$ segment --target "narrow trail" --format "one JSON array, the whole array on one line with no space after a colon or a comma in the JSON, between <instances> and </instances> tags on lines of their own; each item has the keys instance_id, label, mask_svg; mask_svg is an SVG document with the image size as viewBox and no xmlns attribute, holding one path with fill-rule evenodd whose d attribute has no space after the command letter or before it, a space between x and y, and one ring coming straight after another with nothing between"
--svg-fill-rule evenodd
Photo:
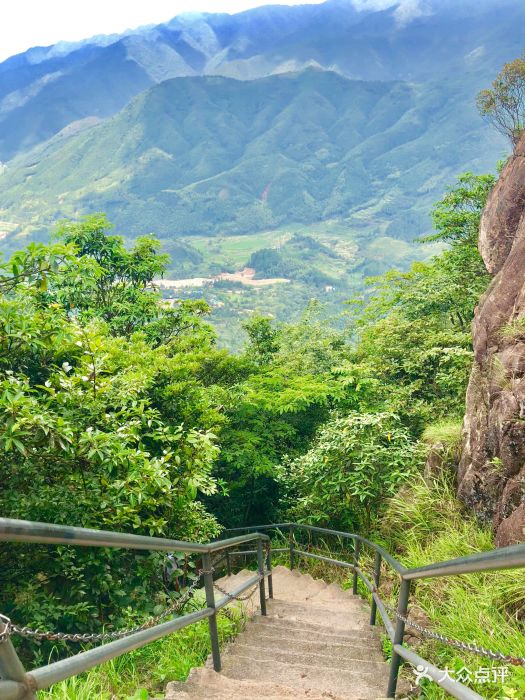
<instances>
[{"instance_id":1,"label":"narrow trail","mask_svg":"<svg viewBox=\"0 0 525 700\"><path fill-rule=\"evenodd\" d=\"M222 652L222 672L216 673L210 666L194 669L186 682L176 682L168 684L166 700L183 700L194 698L221 700L257 700L287 698L307 698L311 700L378 700L385 697L389 668L382 655L379 630L369 625L369 608L360 598L334 584L314 579L310 576L278 565L273 572L274 599L267 601L267 617L257 615L256 594L245 606L249 619L245 629ZM242 571L235 575L221 579L217 583L229 592L254 573Z\"/></svg>"}]
</instances>

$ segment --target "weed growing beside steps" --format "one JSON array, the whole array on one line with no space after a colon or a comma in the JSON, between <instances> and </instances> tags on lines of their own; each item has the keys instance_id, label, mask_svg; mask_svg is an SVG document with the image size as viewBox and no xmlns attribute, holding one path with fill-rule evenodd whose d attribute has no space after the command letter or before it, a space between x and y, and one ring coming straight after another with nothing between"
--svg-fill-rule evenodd
<instances>
[{"instance_id":1,"label":"weed growing beside steps","mask_svg":"<svg viewBox=\"0 0 525 700\"><path fill-rule=\"evenodd\" d=\"M411 611L417 622L448 637L511 655L525 656L525 587L520 569L417 581L411 597ZM468 516L457 499L450 475L445 474L432 482L416 479L391 500L381 519L380 528L370 537L394 554L406 567L414 567L494 549L493 537L488 528L481 527L474 518ZM421 640L417 648L419 654L441 668L450 670L451 677L458 679L459 672L465 668L471 671L472 682L464 681L487 700L523 700L525 696L525 669L509 665L505 680L492 681L492 671L505 665L486 658L461 651L431 640ZM338 583L345 588L351 588L351 576L343 569L327 565L322 562L297 556L297 567L315 577ZM337 559L350 560L336 538L324 538L316 542L302 543L305 549L317 547L327 556ZM395 573L383 563L380 593L386 601L395 606L398 587ZM422 680L420 697L429 700L441 700L450 697L432 681ZM361 566L372 581L373 555L364 548L360 557ZM490 682L474 682L478 669L489 669ZM387 660L391 655L391 642L385 633L383 640L383 652ZM405 665L402 675L414 684L415 676L411 666ZM289 566L289 555L284 553L274 557L278 562ZM359 593L370 601L370 593L359 579ZM443 426L442 437L445 443L446 432L455 436L455 426ZM377 623L381 627L381 619L378 612Z\"/></svg>"},{"instance_id":2,"label":"weed growing beside steps","mask_svg":"<svg viewBox=\"0 0 525 700\"><path fill-rule=\"evenodd\" d=\"M203 665L211 650L207 619L139 649L97 667L88 672L57 684L46 691L41 691L38 695L39 700L149 700L164 697L164 690L168 681L186 679L191 668ZM245 623L242 614L237 610L232 610L227 617L223 610L218 615L218 626L221 644L237 634Z\"/></svg>"},{"instance_id":3,"label":"weed growing beside steps","mask_svg":"<svg viewBox=\"0 0 525 700\"><path fill-rule=\"evenodd\" d=\"M449 637L512 655L525 656L525 588L521 570L507 570L452 577L420 580L414 587L411 607L419 609L428 620L430 628ZM455 495L453 486L445 476L431 483L427 483L422 479L416 481L391 500L383 520L382 532L385 546L392 551L406 567L418 567L430 563L494 549L493 535L464 512ZM417 652L442 669L449 668L451 677L458 679L459 670L466 668L471 671L473 682L466 683L484 697L492 700L525 699L525 669L509 666L505 681L476 683L475 676L478 669L494 669L505 664L457 650L431 640L424 640ZM422 697L429 700L440 700L449 696L433 682L422 681ZM388 574L383 568L386 591L390 583ZM416 678L407 666L404 674Z\"/></svg>"}]
</instances>

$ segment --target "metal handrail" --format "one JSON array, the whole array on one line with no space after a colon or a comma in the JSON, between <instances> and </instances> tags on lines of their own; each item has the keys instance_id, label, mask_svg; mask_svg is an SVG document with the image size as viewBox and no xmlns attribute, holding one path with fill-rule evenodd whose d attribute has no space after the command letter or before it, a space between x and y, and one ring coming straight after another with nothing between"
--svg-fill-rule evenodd
<instances>
[{"instance_id":1,"label":"metal handrail","mask_svg":"<svg viewBox=\"0 0 525 700\"><path fill-rule=\"evenodd\" d=\"M4 541L49 544L66 544L78 546L93 546L161 551L210 554L257 538L249 534L224 539L205 544L109 531L50 524L5 518L0 518L0 541ZM260 533L259 537L266 540L270 540L268 536Z\"/></svg>"},{"instance_id":2,"label":"metal handrail","mask_svg":"<svg viewBox=\"0 0 525 700\"><path fill-rule=\"evenodd\" d=\"M300 523L281 523L276 525L252 526L231 529L226 532L276 529L289 531L289 542L290 564L292 569L296 555L314 559L353 570L354 574L352 591L357 595L357 582L360 578L372 595L372 607L370 624L374 625L376 621L376 610L379 612L392 643L392 656L387 696L394 699L402 658L414 666L423 665L430 678L451 695L461 700L483 700L482 696L461 683L450 678L444 670L439 669L413 651L403 645L406 618L412 581L419 579L525 567L525 545L515 545L410 569L404 566L382 547L376 543L355 533L348 533ZM293 530L304 530L343 538L353 541L353 563L346 562L299 549L294 546ZM389 616L385 606L378 593L381 560L385 560L399 575L400 587L398 598L395 627ZM361 544L375 550L374 581L373 584L359 567L359 557Z\"/></svg>"},{"instance_id":3,"label":"metal handrail","mask_svg":"<svg viewBox=\"0 0 525 700\"><path fill-rule=\"evenodd\" d=\"M202 609L132 633L119 639L30 671L26 672L9 637L9 625L0 620L0 700L28 700L36 697L36 692L123 654L204 619L208 619L214 670L221 671L221 661L216 616L218 610L244 591L259 584L261 614L266 615L265 579L268 578L269 594L272 598L271 552L270 538L262 533L245 534L205 544L107 531L11 519L0 518L0 541L82 546L115 547L144 550L194 553L202 556L206 607ZM247 542L256 542L258 574L234 589L231 594L215 600L211 554L220 551L225 551ZM267 569L264 562L263 542L268 544Z\"/></svg>"},{"instance_id":4,"label":"metal handrail","mask_svg":"<svg viewBox=\"0 0 525 700\"><path fill-rule=\"evenodd\" d=\"M375 624L378 610L392 642L392 656L387 696L394 698L402 658L415 666L423 665L431 678L451 695L461 700L484 700L479 695L404 646L403 641L411 582L423 578L466 574L475 572L525 567L525 545L516 545L411 569L406 568L378 544L359 535L298 523L285 523L235 528L226 532L249 531L243 534L205 544L74 527L0 518L0 541L23 542L145 549L156 551L178 551L202 555L206 608L130 634L122 638L26 673L8 636L0 645L0 694L0 700L25 700L36 697L35 692L97 665L203 619L208 619L214 669L220 671L221 664L216 618L217 611L245 590L259 584L261 614L266 615L265 580L267 576L269 594L272 598L271 539L261 530L289 530L289 546L272 551L289 551L291 569L297 554L353 570L353 593L357 594L358 579L362 580L372 596L371 625ZM258 573L219 600L215 600L211 554L220 551L226 552L218 561L226 558L228 575L231 571L230 556L257 553ZM294 530L302 530L339 537L353 541L352 563L297 549L295 545ZM378 592L382 559L386 561L399 575L400 583L395 627ZM370 581L358 565L362 545L375 550L374 581ZM236 545L256 541L257 549L230 552ZM263 542L268 544L267 569L264 561ZM6 627L0 620L0 641Z\"/></svg>"}]
</instances>

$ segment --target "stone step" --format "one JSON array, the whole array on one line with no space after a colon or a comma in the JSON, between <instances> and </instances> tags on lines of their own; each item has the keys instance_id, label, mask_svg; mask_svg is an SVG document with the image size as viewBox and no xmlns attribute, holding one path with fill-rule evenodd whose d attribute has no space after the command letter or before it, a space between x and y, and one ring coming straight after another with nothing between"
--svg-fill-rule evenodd
<instances>
[{"instance_id":1,"label":"stone step","mask_svg":"<svg viewBox=\"0 0 525 700\"><path fill-rule=\"evenodd\" d=\"M346 633L339 630L335 630L330 626L280 617L268 617L257 616L250 622L250 626L259 626L267 629L281 629L288 634L293 635L297 635L297 639L304 638L316 638L329 639L343 643L351 643L357 641L367 641L378 642L380 638L380 629L377 627L372 627L368 626L362 629L353 629Z\"/></svg>"},{"instance_id":2,"label":"stone step","mask_svg":"<svg viewBox=\"0 0 525 700\"><path fill-rule=\"evenodd\" d=\"M348 601L361 601L358 597L352 595L351 591L344 591L336 584L328 584L323 581L312 578L309 574L303 575L290 571L284 567L278 566L273 569L273 575L279 584L275 591L275 599L279 600L299 602L308 601L323 602L330 604L346 603ZM229 591L254 575L254 571L243 570L234 575L222 577L216 581L219 586ZM301 585L297 585L298 580L302 581Z\"/></svg>"},{"instance_id":3,"label":"stone step","mask_svg":"<svg viewBox=\"0 0 525 700\"><path fill-rule=\"evenodd\" d=\"M222 673L230 678L240 680L249 678L254 681L263 681L271 677L274 682L285 684L296 690L310 690L316 692L334 693L345 698L353 697L362 700L374 700L386 694L386 687L388 675L386 663L379 664L372 662L365 664L361 662L352 671L339 669L327 668L323 665L314 665L310 663L294 663L263 659L247 655L238 654L234 656L225 655Z\"/></svg>"},{"instance_id":4,"label":"stone step","mask_svg":"<svg viewBox=\"0 0 525 700\"><path fill-rule=\"evenodd\" d=\"M242 639L238 639L232 645L231 649L226 650L225 654L239 654L257 659L274 660L285 662L318 665L328 668L348 670L353 670L362 663L367 664L379 663L383 665L384 661L379 654L374 655L370 649L364 648L357 650L346 649L346 651L323 648L315 644L300 646L294 645L285 649L274 646L254 643L245 643ZM378 669L371 666L373 673Z\"/></svg>"},{"instance_id":5,"label":"stone step","mask_svg":"<svg viewBox=\"0 0 525 700\"><path fill-rule=\"evenodd\" d=\"M380 700L385 694L389 670L381 652L379 628L369 626L369 610L357 596L335 584L329 584L297 571L278 566L273 569L274 599L267 601L268 616L264 617L258 613L259 597L256 593L249 602L231 603L242 607L250 619L245 629L221 651L223 672L214 673L210 658L204 668L194 669L185 683L169 683L165 700L191 700L197 698L204 700L282 700L300 698L304 700ZM254 571L244 569L229 577L222 577L217 583L229 592L254 575Z\"/></svg>"},{"instance_id":6,"label":"stone step","mask_svg":"<svg viewBox=\"0 0 525 700\"><path fill-rule=\"evenodd\" d=\"M341 696L324 693L312 693L307 690L291 688L285 684L278 684L267 680L263 681L254 681L243 679L232 679L222 673L217 673L211 669L202 668L193 670L187 682L172 682L167 686L166 700L182 700L186 698L202 698L208 700L228 700L232 698L243 698L247 700L263 700L267 698L274 700L289 698L302 698L306 700L346 700Z\"/></svg>"},{"instance_id":7,"label":"stone step","mask_svg":"<svg viewBox=\"0 0 525 700\"><path fill-rule=\"evenodd\" d=\"M275 600L268 602L267 609L268 617L302 623L309 623L331 628L333 632L347 634L360 630L365 630L369 628L369 613L359 604L351 608L336 608L322 604L296 604Z\"/></svg>"},{"instance_id":8,"label":"stone step","mask_svg":"<svg viewBox=\"0 0 525 700\"><path fill-rule=\"evenodd\" d=\"M282 600L277 592L278 591L274 591L274 598L268 601L269 606L275 606L276 611L280 607L286 608L290 611L298 611L301 609L304 611L321 611L325 614L332 614L340 617L342 613L352 615L355 613L364 613L368 611L369 607L362 599L350 598L341 601L337 600L326 600L318 599L314 596L306 601L298 600Z\"/></svg>"},{"instance_id":9,"label":"stone step","mask_svg":"<svg viewBox=\"0 0 525 700\"><path fill-rule=\"evenodd\" d=\"M328 669L335 667L327 659L326 655L307 652L303 654L292 649L285 651L276 650L262 651L251 645L238 645L234 642L224 650L223 659L225 664L230 659L252 659L252 666L260 661L269 662L275 661L292 666L321 666ZM358 668L364 675L382 675L389 668L384 660L360 659L348 659L352 662L349 668L346 663L338 667L342 670L354 671ZM336 659L337 664L340 661Z\"/></svg>"},{"instance_id":10,"label":"stone step","mask_svg":"<svg viewBox=\"0 0 525 700\"><path fill-rule=\"evenodd\" d=\"M255 628L250 624L247 629L238 636L234 642L235 645L246 645L266 651L292 651L304 653L310 653L328 656L331 658L345 660L349 658L382 661L384 657L374 642L361 639L355 639L350 642L339 642L317 636L305 635L300 639L296 633L288 634L282 629L265 633L265 629Z\"/></svg>"}]
</instances>

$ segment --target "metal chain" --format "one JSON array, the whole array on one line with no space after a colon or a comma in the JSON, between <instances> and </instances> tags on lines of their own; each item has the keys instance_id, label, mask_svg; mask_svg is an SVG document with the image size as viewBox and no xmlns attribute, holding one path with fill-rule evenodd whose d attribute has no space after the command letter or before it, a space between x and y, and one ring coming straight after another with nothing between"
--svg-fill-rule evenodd
<instances>
[{"instance_id":1,"label":"metal chain","mask_svg":"<svg viewBox=\"0 0 525 700\"><path fill-rule=\"evenodd\" d=\"M239 595L233 595L229 592L220 586L214 581L214 586L217 590L225 595L231 600L236 600L241 602L250 600L254 595L257 590L259 584L255 583L252 590L247 594L243 596ZM263 578L260 574L259 581Z\"/></svg>"},{"instance_id":2,"label":"metal chain","mask_svg":"<svg viewBox=\"0 0 525 700\"><path fill-rule=\"evenodd\" d=\"M515 666L521 666L525 667L525 658L508 655L490 650L478 645L466 643L459 640L449 638L441 634L428 629L411 620L408 616L404 616L391 606L386 603L383 603L386 609L398 619L402 621L408 626L420 632L424 636L436 640L449 646L481 656L509 663ZM378 592L376 588L373 592Z\"/></svg>"},{"instance_id":3,"label":"metal chain","mask_svg":"<svg viewBox=\"0 0 525 700\"><path fill-rule=\"evenodd\" d=\"M0 643L6 641L13 633L28 638L52 641L89 642L115 640L149 628L153 626L168 616L177 612L186 604L193 594L204 574L213 573L213 569L209 570L198 570L198 576L181 597L157 616L152 617L142 624L131 629L102 633L88 633L82 634L55 632L47 632L25 626L19 626L15 624L7 617L0 614L0 621L5 626L0 635Z\"/></svg>"}]
</instances>

